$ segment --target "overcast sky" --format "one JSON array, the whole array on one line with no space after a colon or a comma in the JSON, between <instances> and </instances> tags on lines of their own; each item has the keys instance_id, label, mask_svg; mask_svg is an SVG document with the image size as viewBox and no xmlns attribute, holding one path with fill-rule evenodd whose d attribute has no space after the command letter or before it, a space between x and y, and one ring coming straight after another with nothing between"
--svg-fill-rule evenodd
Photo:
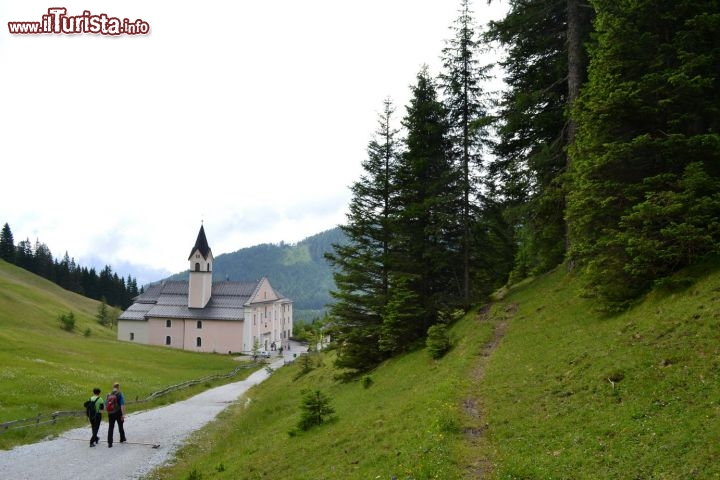
<instances>
[{"instance_id":1,"label":"overcast sky","mask_svg":"<svg viewBox=\"0 0 720 480\"><path fill-rule=\"evenodd\" d=\"M0 0L0 224L9 223L16 241L40 239L58 259L67 251L80 265L100 268L107 263L122 276L131 275L144 283L187 268L187 258L202 221L214 256L262 243L296 242L344 222L350 194L348 188L358 177L385 97L395 101L398 119L404 114L411 86L422 64L429 64L432 75L439 73L441 51L458 14L459 0L272 0L194 2L184 1L69 1ZM149 35L52 34L42 35L10 35L7 21L41 21L51 7L64 7L70 16L97 15L147 22ZM473 7L478 25L503 16L508 0L475 0Z\"/></svg>"}]
</instances>

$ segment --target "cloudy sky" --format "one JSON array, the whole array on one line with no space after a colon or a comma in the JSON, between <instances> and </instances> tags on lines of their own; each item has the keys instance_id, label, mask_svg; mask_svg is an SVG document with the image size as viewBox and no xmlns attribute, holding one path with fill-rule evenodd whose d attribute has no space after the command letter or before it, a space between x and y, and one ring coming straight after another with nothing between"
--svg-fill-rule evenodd
<instances>
[{"instance_id":1,"label":"cloudy sky","mask_svg":"<svg viewBox=\"0 0 720 480\"><path fill-rule=\"evenodd\" d=\"M439 73L441 49L452 34L449 28L458 15L459 0L245 0L201 2L177 1L69 1L0 0L0 224L9 223L16 241L40 239L59 258L67 251L81 266L110 266L123 277L129 274L145 283L187 268L187 257L202 221L215 256L261 243L295 242L344 222L351 183L357 179L385 97L392 98L401 117L420 66L428 63L433 74ZM54 34L11 35L7 22L27 21L42 22L50 7L64 7L70 16L102 16L147 22L149 35ZM503 16L508 0L475 0L473 7L478 24Z\"/></svg>"}]
</instances>

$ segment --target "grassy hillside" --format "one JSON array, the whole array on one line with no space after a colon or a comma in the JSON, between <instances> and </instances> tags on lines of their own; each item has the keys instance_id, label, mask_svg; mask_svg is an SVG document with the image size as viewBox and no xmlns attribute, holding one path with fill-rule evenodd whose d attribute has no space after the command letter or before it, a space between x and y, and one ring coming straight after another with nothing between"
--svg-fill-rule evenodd
<instances>
[{"instance_id":1,"label":"grassy hillside","mask_svg":"<svg viewBox=\"0 0 720 480\"><path fill-rule=\"evenodd\" d=\"M222 415L222 419L197 434L180 453L175 465L154 473L151 478L207 478L252 479L285 477L296 479L376 478L421 479L628 479L720 479L720 321L720 275L717 262L687 274L700 279L685 291L656 291L628 312L610 317L595 311L592 301L579 297L580 283L561 269L510 290L491 306L469 314L452 327L454 349L440 361L432 361L425 351L414 352L385 363L363 381L342 384L334 380L331 352L314 358L313 371L301 376L299 364L282 368ZM326 392L336 412L334 420L308 432L289 435L299 419L301 394L310 389Z\"/></svg>"},{"instance_id":2,"label":"grassy hillside","mask_svg":"<svg viewBox=\"0 0 720 480\"><path fill-rule=\"evenodd\" d=\"M720 278L717 261L682 275L700 279L685 290L655 292L624 314L607 316L594 312L592 303L578 296L579 282L560 271L514 290L504 301L519 307L501 347L492 355L484 381L478 387L478 394L488 406L489 439L494 448L495 478L590 478L697 479L720 478L720 358Z\"/></svg>"},{"instance_id":3,"label":"grassy hillside","mask_svg":"<svg viewBox=\"0 0 720 480\"><path fill-rule=\"evenodd\" d=\"M164 348L146 346L117 341L115 332L98 324L95 318L100 303L62 289L50 282L0 260L0 423L61 410L82 410L82 401L91 394L91 388L98 386L107 393L115 380L121 382L128 399L141 398L166 386L219 373L227 373L238 364L228 356L193 353ZM47 428L19 430L0 434L0 448L6 448L10 445L30 441L47 434ZM72 332L61 330L58 316L72 311L76 319L76 329Z\"/></svg>"}]
</instances>

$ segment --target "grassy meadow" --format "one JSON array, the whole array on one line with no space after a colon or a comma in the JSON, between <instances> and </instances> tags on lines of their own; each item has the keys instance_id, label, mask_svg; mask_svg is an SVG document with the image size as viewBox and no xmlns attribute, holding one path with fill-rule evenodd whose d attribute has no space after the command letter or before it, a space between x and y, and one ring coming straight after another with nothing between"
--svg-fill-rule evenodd
<instances>
[{"instance_id":1,"label":"grassy meadow","mask_svg":"<svg viewBox=\"0 0 720 480\"><path fill-rule=\"evenodd\" d=\"M450 329L453 347L441 360L432 360L424 348L392 359L364 377L345 383L336 380L332 351L310 355L310 371L303 372L301 360L279 369L205 428L194 434L172 463L149 474L147 480L176 479L442 479L720 479L720 319L720 261L681 273L682 288L656 290L623 314L609 315L598 310L592 300L582 297L580 281L562 269L502 291L491 304L470 312ZM77 409L92 386L108 388L115 379L122 382L129 397L143 397L169 384L230 370L236 364L232 358L117 342L114 333L94 322L98 304L65 291L21 270L0 262L0 422L58 410ZM306 431L296 431L303 393L318 390L327 395L335 412L327 423ZM37 440L39 435L56 433L67 426L0 433L0 447ZM56 316L73 310L79 324L74 334L61 330Z\"/></svg>"},{"instance_id":2,"label":"grassy meadow","mask_svg":"<svg viewBox=\"0 0 720 480\"><path fill-rule=\"evenodd\" d=\"M720 279L717 262L684 274L698 280L685 290L654 292L625 313L610 316L598 311L592 301L581 297L579 280L561 269L508 290L490 306L468 314L451 328L454 347L443 359L434 362L423 349L388 361L363 379L349 383L336 382L332 351L314 356L312 371L302 375L300 363L282 368L221 415L218 420L194 435L173 464L151 473L149 479L422 479L720 479L720 334ZM332 421L305 432L295 432L302 394L311 389L327 394L335 411Z\"/></svg>"},{"instance_id":3,"label":"grassy meadow","mask_svg":"<svg viewBox=\"0 0 720 480\"><path fill-rule=\"evenodd\" d=\"M81 411L83 402L96 385L106 394L116 380L120 382L128 400L143 399L153 392L184 381L229 372L239 364L229 356L195 353L117 341L115 331L101 325L95 319L100 303L64 290L50 282L0 260L0 423L61 411ZM86 418L66 419L54 426L13 430L0 434L0 448L8 448L16 444L31 442L75 425L86 425ZM62 329L57 316L72 312L76 320L76 328L71 333ZM209 383L157 400L155 404L168 402L207 388Z\"/></svg>"}]
</instances>

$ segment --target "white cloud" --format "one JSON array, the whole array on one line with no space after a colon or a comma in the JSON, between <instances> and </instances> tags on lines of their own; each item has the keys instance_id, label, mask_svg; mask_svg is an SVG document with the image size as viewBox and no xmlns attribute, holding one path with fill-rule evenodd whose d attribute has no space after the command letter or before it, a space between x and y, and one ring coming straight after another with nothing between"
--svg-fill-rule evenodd
<instances>
[{"instance_id":1,"label":"white cloud","mask_svg":"<svg viewBox=\"0 0 720 480\"><path fill-rule=\"evenodd\" d=\"M418 69L425 62L437 73L443 41L449 38L459 2L448 0L304 0L191 2L187 1L60 1L72 16L84 12L148 21L152 34L114 37L98 35L9 35L7 21L39 21L53 4L32 0L12 0L0 3L0 68L0 153L3 181L0 190L0 223L9 222L17 241L39 238L59 257L66 251L77 259L116 266L131 264L175 272L186 268L186 259L202 219L215 255L264 242L297 241L343 222L351 184L357 177L384 98L393 97L401 117ZM475 3L478 19L502 16L507 2Z\"/></svg>"}]
</instances>

